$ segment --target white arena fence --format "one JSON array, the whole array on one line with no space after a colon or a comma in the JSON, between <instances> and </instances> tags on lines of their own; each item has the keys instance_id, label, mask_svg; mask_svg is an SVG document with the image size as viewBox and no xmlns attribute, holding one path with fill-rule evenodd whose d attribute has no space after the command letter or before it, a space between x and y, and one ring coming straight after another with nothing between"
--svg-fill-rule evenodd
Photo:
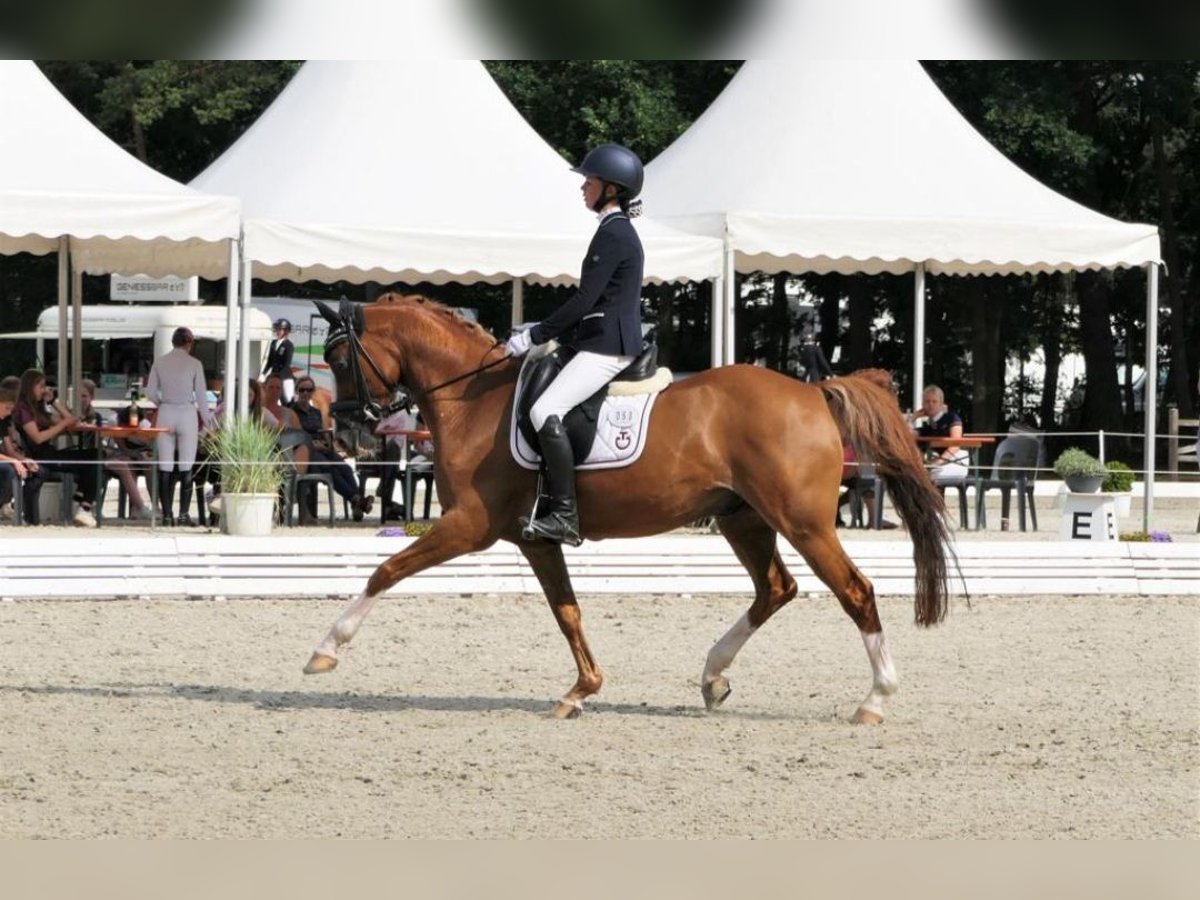
<instances>
[{"instance_id":1,"label":"white arena fence","mask_svg":"<svg viewBox=\"0 0 1200 900\"><path fill-rule=\"evenodd\" d=\"M17 537L9 531L0 554L0 600L155 598L309 598L358 596L377 565L412 542L412 538L332 536L306 541L218 536L88 537ZM994 543L964 540L955 548L970 595L1200 594L1200 544L1058 541ZM671 594L714 593L752 595L751 580L721 536L693 535L596 542L565 551L574 587L578 594ZM400 582L389 594L541 594L540 586L516 547L502 542L485 551L455 559ZM883 596L913 594L912 550L909 541L845 541L847 552ZM829 594L799 556L781 542L784 557L802 593ZM961 595L963 584L952 565L953 591Z\"/></svg>"}]
</instances>

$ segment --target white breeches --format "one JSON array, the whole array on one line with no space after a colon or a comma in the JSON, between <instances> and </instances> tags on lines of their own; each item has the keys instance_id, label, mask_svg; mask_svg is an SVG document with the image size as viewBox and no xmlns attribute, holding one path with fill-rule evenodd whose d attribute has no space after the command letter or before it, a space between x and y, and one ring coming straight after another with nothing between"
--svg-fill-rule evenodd
<instances>
[{"instance_id":1,"label":"white breeches","mask_svg":"<svg viewBox=\"0 0 1200 900\"><path fill-rule=\"evenodd\" d=\"M169 429L167 433L160 435L158 440L159 466L160 471L169 472L175 468L175 457L178 450L178 470L189 471L196 460L199 429L197 409L194 405L172 404L163 404L158 407L156 426Z\"/></svg>"},{"instance_id":2,"label":"white breeches","mask_svg":"<svg viewBox=\"0 0 1200 900\"><path fill-rule=\"evenodd\" d=\"M529 413L534 429L539 431L550 416L558 415L561 420L572 409L596 392L632 362L632 356L614 356L582 351L573 357L536 402Z\"/></svg>"},{"instance_id":3,"label":"white breeches","mask_svg":"<svg viewBox=\"0 0 1200 900\"><path fill-rule=\"evenodd\" d=\"M282 379L283 395L285 405L291 403L295 396L295 388L296 382L294 378L289 376Z\"/></svg>"},{"instance_id":4,"label":"white breeches","mask_svg":"<svg viewBox=\"0 0 1200 900\"><path fill-rule=\"evenodd\" d=\"M940 485L957 484L966 480L969 473L966 465L958 462L952 462L929 467L928 471L934 483Z\"/></svg>"}]
</instances>

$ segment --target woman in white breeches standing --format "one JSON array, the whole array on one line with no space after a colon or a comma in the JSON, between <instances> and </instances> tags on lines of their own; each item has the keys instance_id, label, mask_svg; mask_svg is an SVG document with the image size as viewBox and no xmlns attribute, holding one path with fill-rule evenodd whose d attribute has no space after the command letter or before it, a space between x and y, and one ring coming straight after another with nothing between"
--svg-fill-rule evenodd
<instances>
[{"instance_id":1,"label":"woman in white breeches standing","mask_svg":"<svg viewBox=\"0 0 1200 900\"><path fill-rule=\"evenodd\" d=\"M193 525L189 512L193 489L192 480L201 422L208 424L212 418L207 399L207 386L202 363L191 355L195 342L193 334L187 327L179 327L172 335L173 349L156 360L151 370L147 384L147 394L157 405L156 427L169 429L159 437L159 493L164 525ZM180 485L180 514L177 521L173 514L174 489L177 471Z\"/></svg>"}]
</instances>

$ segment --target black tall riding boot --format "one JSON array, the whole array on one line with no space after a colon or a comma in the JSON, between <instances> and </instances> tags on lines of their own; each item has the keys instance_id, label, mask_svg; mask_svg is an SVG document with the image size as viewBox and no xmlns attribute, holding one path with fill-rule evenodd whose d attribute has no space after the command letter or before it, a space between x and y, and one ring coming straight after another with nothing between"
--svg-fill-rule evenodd
<instances>
[{"instance_id":1,"label":"black tall riding boot","mask_svg":"<svg viewBox=\"0 0 1200 900\"><path fill-rule=\"evenodd\" d=\"M549 509L532 522L522 518L523 536L529 539L537 538L578 547L582 543L576 502L574 453L565 429L558 416L550 416L538 433L546 469L550 500Z\"/></svg>"},{"instance_id":2,"label":"black tall riding boot","mask_svg":"<svg viewBox=\"0 0 1200 900\"><path fill-rule=\"evenodd\" d=\"M180 514L176 523L181 526L192 526L194 523L190 516L190 508L193 492L194 474L192 469L181 471L179 476L180 492Z\"/></svg>"},{"instance_id":3,"label":"black tall riding boot","mask_svg":"<svg viewBox=\"0 0 1200 900\"><path fill-rule=\"evenodd\" d=\"M174 471L163 471L158 472L159 484L159 498L162 515L162 524L166 526L173 526L175 522L173 511L175 476Z\"/></svg>"}]
</instances>

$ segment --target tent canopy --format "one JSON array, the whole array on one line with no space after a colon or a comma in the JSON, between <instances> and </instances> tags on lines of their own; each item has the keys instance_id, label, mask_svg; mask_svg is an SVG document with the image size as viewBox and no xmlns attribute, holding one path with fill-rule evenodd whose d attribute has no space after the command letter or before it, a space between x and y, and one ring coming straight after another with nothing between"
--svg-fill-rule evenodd
<instances>
[{"instance_id":1,"label":"tent canopy","mask_svg":"<svg viewBox=\"0 0 1200 900\"><path fill-rule=\"evenodd\" d=\"M995 274L1139 266L1160 259L1157 227L1121 222L1097 213L1049 189L1008 160L958 113L916 61L749 60L704 114L647 168L646 210L688 231L727 237L738 271L908 272L921 262L931 274Z\"/></svg>"},{"instance_id":2,"label":"tent canopy","mask_svg":"<svg viewBox=\"0 0 1200 900\"><path fill-rule=\"evenodd\" d=\"M499 283L517 278L546 283L574 282L596 221L581 203L580 176L524 120L478 61L344 61L306 63L268 111L223 155L191 184L199 190L232 194L242 199L245 217L245 256L253 262L253 276L269 280L486 282ZM642 218L637 226L645 245L647 280L706 279L721 274L720 240L681 233Z\"/></svg>"},{"instance_id":3,"label":"tent canopy","mask_svg":"<svg viewBox=\"0 0 1200 900\"><path fill-rule=\"evenodd\" d=\"M211 278L225 278L230 264L226 242L239 236L240 210L237 199L207 196L158 173L115 144L85 118L50 83L31 60L0 61L0 245L0 255L21 252L44 254L58 250L60 237L69 236L72 261L79 270L93 273L196 274Z\"/></svg>"}]
</instances>

